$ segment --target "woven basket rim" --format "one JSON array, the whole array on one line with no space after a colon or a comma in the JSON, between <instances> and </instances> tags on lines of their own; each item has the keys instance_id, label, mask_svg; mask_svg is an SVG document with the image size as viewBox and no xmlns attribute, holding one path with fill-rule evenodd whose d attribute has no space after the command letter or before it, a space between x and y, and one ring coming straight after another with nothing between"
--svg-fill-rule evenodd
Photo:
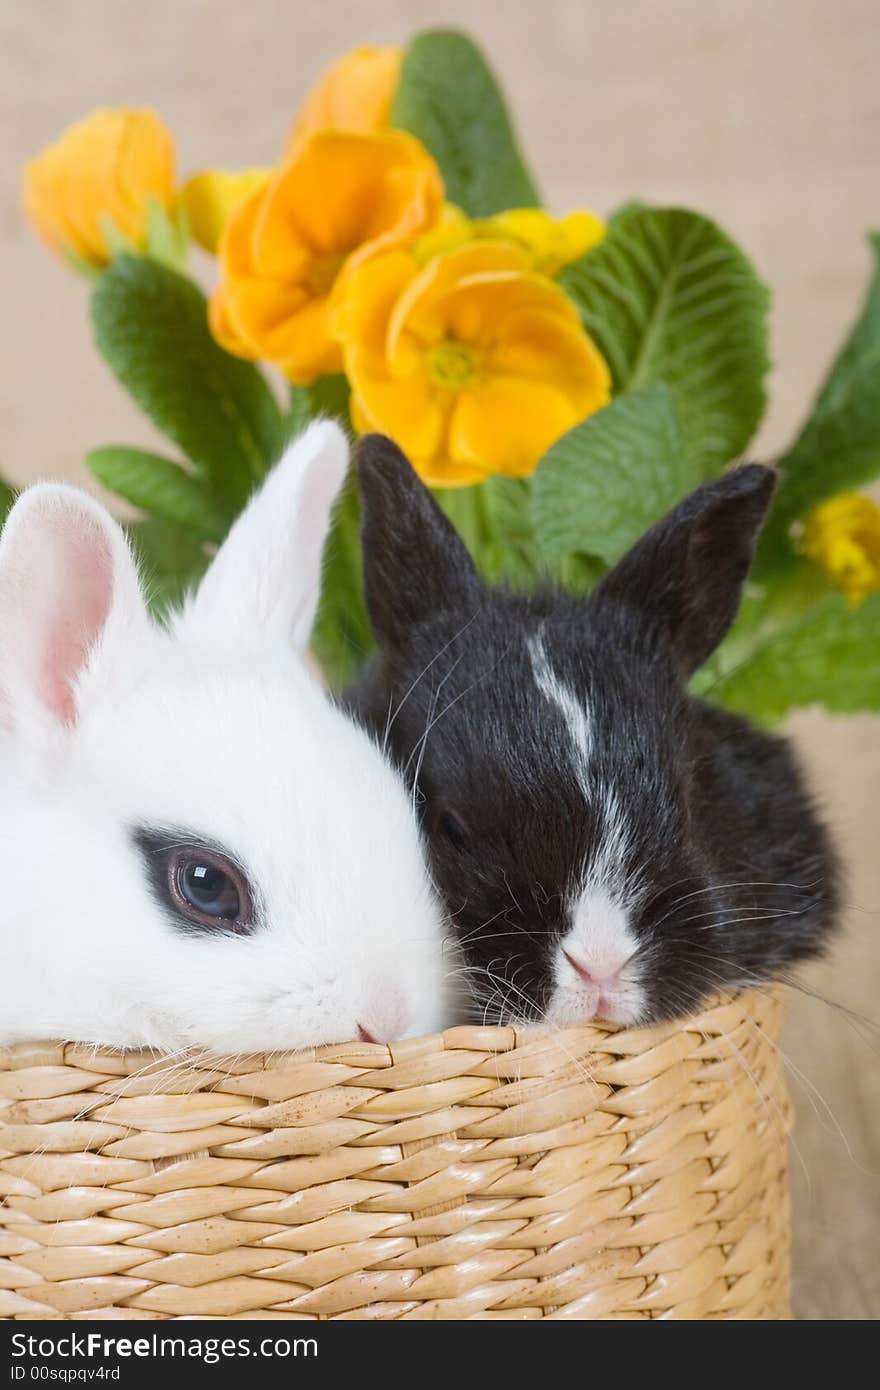
<instances>
[{"instance_id":1,"label":"woven basket rim","mask_svg":"<svg viewBox=\"0 0 880 1390\"><path fill-rule=\"evenodd\" d=\"M0 1318L214 1317L422 1319L786 1318L788 1314L787 1100L780 1051L781 989L773 987L716 997L691 1017L627 1028L592 1021L562 1026L461 1026L392 1044L355 1042L230 1058L110 1049L64 1042L23 1042L0 1049Z\"/></svg>"},{"instance_id":2,"label":"woven basket rim","mask_svg":"<svg viewBox=\"0 0 880 1390\"><path fill-rule=\"evenodd\" d=\"M713 1035L723 1032L717 1012L721 1007L747 1012L750 1000L760 996L782 998L783 986L770 982L732 991L721 991L707 997L702 1006L691 1014L653 1022L620 1025L597 1019L561 1024L520 1022L501 1025L459 1024L431 1033L380 1043L350 1040L269 1051L228 1054L195 1045L181 1052L169 1053L157 1048L141 1047L121 1048L113 1045L60 1038L41 1038L0 1045L0 1072L25 1056L64 1050L61 1065L78 1066L83 1059L118 1058L129 1064L138 1058L181 1062L199 1060L218 1070L229 1063L231 1074L257 1069L270 1070L302 1063L343 1061L350 1065L389 1066L404 1057L439 1047L449 1051L476 1047L492 1053L504 1053L528 1043L533 1046L544 1040L595 1036L597 1050L604 1039L614 1038L614 1049L629 1054L646 1051L679 1032L704 1032L703 1024Z\"/></svg>"}]
</instances>

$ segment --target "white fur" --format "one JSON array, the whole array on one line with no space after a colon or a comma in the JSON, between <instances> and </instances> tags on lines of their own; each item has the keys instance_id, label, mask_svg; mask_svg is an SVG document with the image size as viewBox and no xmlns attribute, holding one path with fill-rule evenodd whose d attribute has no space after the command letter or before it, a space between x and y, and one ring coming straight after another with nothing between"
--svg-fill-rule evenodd
<instances>
[{"instance_id":1,"label":"white fur","mask_svg":"<svg viewBox=\"0 0 880 1390\"><path fill-rule=\"evenodd\" d=\"M570 741L569 758L585 800L594 808L600 841L592 852L583 887L569 909L571 925L555 952L553 963L554 990L547 1015L555 1023L572 1022L597 1015L618 1023L636 1022L644 1006L644 993L638 983L635 964L626 967L636 954L638 942L630 924L629 912L638 895L638 886L624 881L627 827L615 789L598 784L592 767L593 733L589 711L552 668L540 634L527 642L536 687L560 712Z\"/></svg>"},{"instance_id":2,"label":"white fur","mask_svg":"<svg viewBox=\"0 0 880 1390\"><path fill-rule=\"evenodd\" d=\"M553 964L555 990L550 1003L549 1016L558 1023L597 1016L625 1025L636 1022L642 1014L646 998L639 982L638 940L631 926L631 913L641 897L641 883L626 878L627 826L615 789L603 785L596 799L601 839L591 856L583 885L569 910L570 928L556 949Z\"/></svg>"},{"instance_id":3,"label":"white fur","mask_svg":"<svg viewBox=\"0 0 880 1390\"><path fill-rule=\"evenodd\" d=\"M593 740L589 712L570 689L553 670L547 656L541 634L527 640L527 647L534 677L537 688L557 709L561 715L570 739L571 762L586 800L591 800L590 768Z\"/></svg>"},{"instance_id":4,"label":"white fur","mask_svg":"<svg viewBox=\"0 0 880 1390\"><path fill-rule=\"evenodd\" d=\"M607 887L594 883L583 891L571 910L572 925L557 948L553 963L554 989L547 1016L555 1023L572 1022L597 1015L612 1022L633 1023L640 1017L644 1006L644 992L639 983L636 956L638 941L630 925L628 909ZM580 972L573 962L583 967Z\"/></svg>"},{"instance_id":5,"label":"white fur","mask_svg":"<svg viewBox=\"0 0 880 1390\"><path fill-rule=\"evenodd\" d=\"M329 702L301 660L318 600L321 549L346 463L345 439L335 425L313 425L292 447L234 528L197 593L166 631L150 622L124 535L102 508L83 494L60 485L38 484L16 503L0 540L0 861L4 893L0 935L0 1040L56 1037L169 1050L196 1045L227 1052L285 1048L355 1037L359 1025L378 1036L430 1031L444 1023L444 942L408 796L376 747ZM190 936L175 930L152 896L130 830L139 825L173 828L224 846L244 865L257 894L261 925L252 937Z\"/></svg>"}]
</instances>

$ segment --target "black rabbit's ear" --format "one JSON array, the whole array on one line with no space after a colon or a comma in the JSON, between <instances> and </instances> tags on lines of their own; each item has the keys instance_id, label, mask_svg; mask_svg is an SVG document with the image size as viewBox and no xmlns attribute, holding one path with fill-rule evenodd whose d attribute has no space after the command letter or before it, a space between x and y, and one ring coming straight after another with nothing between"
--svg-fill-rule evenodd
<instances>
[{"instance_id":1,"label":"black rabbit's ear","mask_svg":"<svg viewBox=\"0 0 880 1390\"><path fill-rule=\"evenodd\" d=\"M775 470L759 465L738 466L714 482L705 484L683 499L667 516L654 525L601 581L593 594L597 603L609 599L626 604L638 617L640 625L668 640L683 676L688 677L709 657L725 635L736 615L758 536L775 487Z\"/></svg>"},{"instance_id":2,"label":"black rabbit's ear","mask_svg":"<svg viewBox=\"0 0 880 1390\"><path fill-rule=\"evenodd\" d=\"M398 446L384 435L372 434L361 438L357 455L362 508L365 596L371 622L379 645L394 648L404 645L413 629L439 613L465 608L476 609L482 594L481 585L466 546Z\"/></svg>"}]
</instances>

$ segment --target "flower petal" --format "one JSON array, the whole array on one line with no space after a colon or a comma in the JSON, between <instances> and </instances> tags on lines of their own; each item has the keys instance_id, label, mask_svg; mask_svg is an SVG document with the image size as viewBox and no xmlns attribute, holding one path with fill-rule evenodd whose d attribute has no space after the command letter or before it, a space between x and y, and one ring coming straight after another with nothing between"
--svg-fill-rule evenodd
<instances>
[{"instance_id":1,"label":"flower petal","mask_svg":"<svg viewBox=\"0 0 880 1390\"><path fill-rule=\"evenodd\" d=\"M548 276L555 276L566 265L579 258L604 238L606 230L605 222L589 211L577 211L557 220L540 208L518 208L502 212L475 224L476 235L513 241L527 252L533 269Z\"/></svg>"},{"instance_id":2,"label":"flower petal","mask_svg":"<svg viewBox=\"0 0 880 1390\"><path fill-rule=\"evenodd\" d=\"M610 369L592 340L581 328L543 307L526 306L509 314L486 360L486 371L504 376L514 376L534 380L551 380L586 414L598 409L610 399L611 387Z\"/></svg>"},{"instance_id":3,"label":"flower petal","mask_svg":"<svg viewBox=\"0 0 880 1390\"><path fill-rule=\"evenodd\" d=\"M569 399L552 384L513 377L495 377L461 394L452 417L449 438L449 454L457 462L481 467L484 474L501 473L511 476L527 476L532 473L543 455L553 442L579 421L581 415Z\"/></svg>"},{"instance_id":4,"label":"flower petal","mask_svg":"<svg viewBox=\"0 0 880 1390\"><path fill-rule=\"evenodd\" d=\"M149 201L154 199L167 208L173 197L174 155L172 135L156 113L149 109L99 108L61 133L60 138L26 166L23 172L23 197L25 213L39 235L54 250L74 256L95 266L105 265L110 257L103 229L109 219L132 244L140 245L145 237Z\"/></svg>"},{"instance_id":5,"label":"flower petal","mask_svg":"<svg viewBox=\"0 0 880 1390\"><path fill-rule=\"evenodd\" d=\"M321 129L341 129L368 132L384 129L390 124L391 108L398 84L403 53L398 47L363 47L353 49L328 67L309 94L288 137L287 148L291 148Z\"/></svg>"},{"instance_id":6,"label":"flower petal","mask_svg":"<svg viewBox=\"0 0 880 1390\"><path fill-rule=\"evenodd\" d=\"M401 131L370 135L339 131L320 131L297 149L296 156L280 169L267 202L266 219L282 220L316 255L351 252L381 236L414 237L429 226L442 207L442 180L433 161L418 141ZM278 273L278 258L270 258L262 243L266 230L265 224L260 233L260 268L266 273Z\"/></svg>"},{"instance_id":7,"label":"flower petal","mask_svg":"<svg viewBox=\"0 0 880 1390\"><path fill-rule=\"evenodd\" d=\"M446 430L447 413L423 378L399 382L368 381L365 390L357 389L358 399L365 414L374 422L373 427L391 435L412 459L430 459L440 450Z\"/></svg>"},{"instance_id":8,"label":"flower petal","mask_svg":"<svg viewBox=\"0 0 880 1390\"><path fill-rule=\"evenodd\" d=\"M266 188L271 170L253 167L237 171L218 169L204 170L190 178L180 192L179 200L187 219L189 230L195 241L210 253L216 254L224 227L235 208L251 195Z\"/></svg>"}]
</instances>

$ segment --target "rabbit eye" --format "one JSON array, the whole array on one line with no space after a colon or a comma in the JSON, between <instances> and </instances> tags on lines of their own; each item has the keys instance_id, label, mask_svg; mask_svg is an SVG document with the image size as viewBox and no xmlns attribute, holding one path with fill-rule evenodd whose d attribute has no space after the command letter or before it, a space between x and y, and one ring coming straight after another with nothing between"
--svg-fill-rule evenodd
<instances>
[{"instance_id":1,"label":"rabbit eye","mask_svg":"<svg viewBox=\"0 0 880 1390\"><path fill-rule=\"evenodd\" d=\"M184 852L173 856L170 865L171 888L185 911L192 912L199 920L233 923L241 921L246 902L246 891L240 874L230 863L204 852ZM244 912L245 920L249 913Z\"/></svg>"},{"instance_id":2,"label":"rabbit eye","mask_svg":"<svg viewBox=\"0 0 880 1390\"><path fill-rule=\"evenodd\" d=\"M468 828L462 817L456 812L447 806L441 806L436 809L433 819L434 833L444 838L456 851L464 851L470 845L470 836Z\"/></svg>"},{"instance_id":3,"label":"rabbit eye","mask_svg":"<svg viewBox=\"0 0 880 1390\"><path fill-rule=\"evenodd\" d=\"M177 923L191 930L249 936L257 926L254 898L242 868L218 847L210 847L193 842L181 843L184 833L139 827L134 832L133 838L143 857L146 870L154 894L166 909L172 912Z\"/></svg>"}]
</instances>

